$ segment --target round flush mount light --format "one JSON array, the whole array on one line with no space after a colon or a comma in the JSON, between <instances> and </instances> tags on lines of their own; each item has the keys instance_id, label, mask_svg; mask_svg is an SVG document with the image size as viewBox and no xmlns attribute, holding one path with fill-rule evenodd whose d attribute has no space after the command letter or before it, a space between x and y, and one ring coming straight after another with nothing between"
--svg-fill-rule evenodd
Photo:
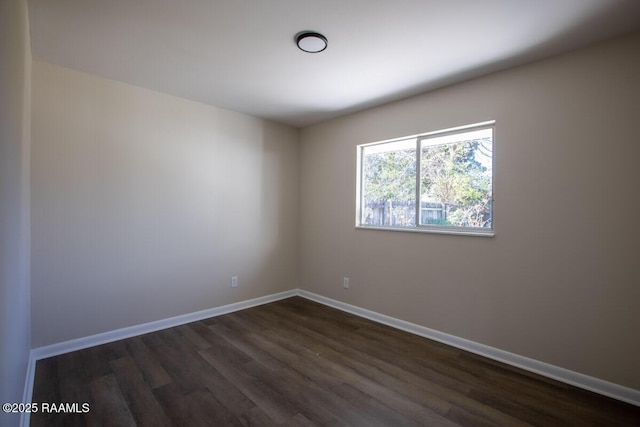
<instances>
[{"instance_id":1,"label":"round flush mount light","mask_svg":"<svg viewBox=\"0 0 640 427\"><path fill-rule=\"evenodd\" d=\"M304 52L313 53L317 53L325 50L328 44L325 36L316 32L304 31L305 32L298 33L295 38L297 46Z\"/></svg>"}]
</instances>

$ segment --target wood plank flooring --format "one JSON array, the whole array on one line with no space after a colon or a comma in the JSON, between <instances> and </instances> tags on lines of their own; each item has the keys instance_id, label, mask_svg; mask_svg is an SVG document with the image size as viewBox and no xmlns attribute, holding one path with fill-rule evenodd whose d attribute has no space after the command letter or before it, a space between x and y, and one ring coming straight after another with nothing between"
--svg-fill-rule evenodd
<instances>
[{"instance_id":1,"label":"wood plank flooring","mask_svg":"<svg viewBox=\"0 0 640 427\"><path fill-rule=\"evenodd\" d=\"M33 403L90 403L90 412L77 414L37 413L31 415L32 426L382 426L640 426L640 408L594 394L435 342L384 326L298 297L39 361L36 368Z\"/></svg>"}]
</instances>

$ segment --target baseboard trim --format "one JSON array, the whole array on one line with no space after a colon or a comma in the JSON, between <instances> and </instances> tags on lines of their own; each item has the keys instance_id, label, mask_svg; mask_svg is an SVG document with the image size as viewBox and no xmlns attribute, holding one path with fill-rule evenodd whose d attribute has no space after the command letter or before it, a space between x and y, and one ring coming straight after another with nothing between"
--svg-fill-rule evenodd
<instances>
[{"instance_id":1,"label":"baseboard trim","mask_svg":"<svg viewBox=\"0 0 640 427\"><path fill-rule=\"evenodd\" d=\"M59 355L74 351L124 339L209 318L273 302L298 295L298 289L287 291L256 298L213 308L138 325L58 343L33 349L30 352L23 396L23 402L32 402L36 362L42 359ZM30 413L23 412L20 421L21 427L28 427L30 423Z\"/></svg>"},{"instance_id":2,"label":"baseboard trim","mask_svg":"<svg viewBox=\"0 0 640 427\"><path fill-rule=\"evenodd\" d=\"M30 354L23 397L23 402L31 402L34 382L36 362L41 359L140 335L261 305L295 296L299 296L382 324L433 340L562 382L640 407L640 391L569 370L452 335L356 306L300 289L292 290L169 318L85 337L32 349ZM23 413L20 424L25 427L29 425L30 418L28 413Z\"/></svg>"},{"instance_id":3,"label":"baseboard trim","mask_svg":"<svg viewBox=\"0 0 640 427\"><path fill-rule=\"evenodd\" d=\"M502 350L405 321L336 300L303 290L298 290L297 295L316 302L389 326L461 349L476 354L519 368L574 386L625 402L640 407L640 391L556 366L550 364Z\"/></svg>"},{"instance_id":4,"label":"baseboard trim","mask_svg":"<svg viewBox=\"0 0 640 427\"><path fill-rule=\"evenodd\" d=\"M32 401L33 387L34 386L35 372L36 361L33 356L33 350L31 350L29 354L29 358L28 362L22 401L24 403ZM28 427L30 423L30 412L22 412L20 419L20 426Z\"/></svg>"},{"instance_id":5,"label":"baseboard trim","mask_svg":"<svg viewBox=\"0 0 640 427\"><path fill-rule=\"evenodd\" d=\"M213 308L137 325L58 343L33 349L30 356L34 361L75 351L132 337L213 317L281 300L297 295L297 289L282 292Z\"/></svg>"}]
</instances>

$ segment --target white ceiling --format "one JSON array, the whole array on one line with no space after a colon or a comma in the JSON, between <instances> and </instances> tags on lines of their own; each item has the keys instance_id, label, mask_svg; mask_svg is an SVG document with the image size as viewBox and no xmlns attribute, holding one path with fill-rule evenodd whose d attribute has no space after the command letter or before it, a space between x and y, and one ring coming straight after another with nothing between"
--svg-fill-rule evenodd
<instances>
[{"instance_id":1,"label":"white ceiling","mask_svg":"<svg viewBox=\"0 0 640 427\"><path fill-rule=\"evenodd\" d=\"M484 74L557 54L601 40L640 29L640 0L98 0L29 0L32 50L35 58L112 79L296 126L306 125L422 92ZM296 48L293 37L302 30L316 30L328 37L328 49L318 54L304 53Z\"/></svg>"}]
</instances>

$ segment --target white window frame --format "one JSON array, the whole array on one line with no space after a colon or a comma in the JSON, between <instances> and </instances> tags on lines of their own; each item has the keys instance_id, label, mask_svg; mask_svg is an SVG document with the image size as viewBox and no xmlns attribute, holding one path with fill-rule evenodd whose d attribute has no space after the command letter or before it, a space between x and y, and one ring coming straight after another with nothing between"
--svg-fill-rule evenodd
<instances>
[{"instance_id":1,"label":"white window frame","mask_svg":"<svg viewBox=\"0 0 640 427\"><path fill-rule=\"evenodd\" d=\"M495 233L495 218L494 214L495 200L495 161L496 131L495 120L414 135L359 145L357 147L356 164L356 220L355 225L357 229L365 229L443 234L494 237ZM421 192L421 152L424 142L434 138L477 130L483 130L492 128L492 152L491 161L492 165L491 192L492 196L490 205L491 215L491 227L468 227L429 225L420 224ZM415 139L416 151L416 226L398 226L370 225L362 224L362 207L364 203L364 197L362 189L363 183L363 169L362 165L364 148L371 146L403 141Z\"/></svg>"}]
</instances>

